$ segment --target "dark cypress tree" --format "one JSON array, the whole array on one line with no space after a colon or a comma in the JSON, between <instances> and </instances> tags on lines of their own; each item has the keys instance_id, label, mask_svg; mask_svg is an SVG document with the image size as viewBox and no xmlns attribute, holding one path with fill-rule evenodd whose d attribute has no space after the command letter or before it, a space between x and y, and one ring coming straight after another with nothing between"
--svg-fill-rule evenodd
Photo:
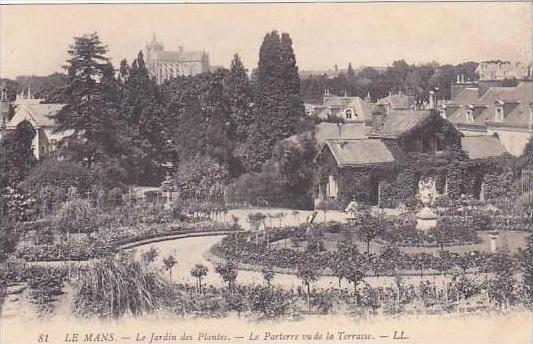
<instances>
[{"instance_id":1,"label":"dark cypress tree","mask_svg":"<svg viewBox=\"0 0 533 344\"><path fill-rule=\"evenodd\" d=\"M278 32L274 31L266 35L260 49L257 73L257 79L254 83L255 93L254 121L250 127L250 133L246 147L247 166L249 170L259 171L262 164L271 158L275 143L294 134L299 120L304 114L304 110L299 93L300 86L296 61L292 47L292 42L288 34L283 34L280 39Z\"/></svg>"},{"instance_id":2,"label":"dark cypress tree","mask_svg":"<svg viewBox=\"0 0 533 344\"><path fill-rule=\"evenodd\" d=\"M528 240L528 244L525 253L524 252L523 267L524 271L523 276L523 287L528 304L531 310L533 307L533 213L531 207L529 210L529 225L528 229L529 231Z\"/></svg>"},{"instance_id":3,"label":"dark cypress tree","mask_svg":"<svg viewBox=\"0 0 533 344\"><path fill-rule=\"evenodd\" d=\"M15 187L27 174L36 161L32 149L32 142L35 135L35 131L29 122L23 121L17 126L16 130L9 132L0 142L0 193L6 186Z\"/></svg>"},{"instance_id":4,"label":"dark cypress tree","mask_svg":"<svg viewBox=\"0 0 533 344\"><path fill-rule=\"evenodd\" d=\"M228 135L231 140L242 143L248 134L247 130L251 123L250 105L252 100L250 84L247 72L238 54L235 54L231 62L230 69L224 81L224 95L228 100L228 104L230 109Z\"/></svg>"}]
</instances>

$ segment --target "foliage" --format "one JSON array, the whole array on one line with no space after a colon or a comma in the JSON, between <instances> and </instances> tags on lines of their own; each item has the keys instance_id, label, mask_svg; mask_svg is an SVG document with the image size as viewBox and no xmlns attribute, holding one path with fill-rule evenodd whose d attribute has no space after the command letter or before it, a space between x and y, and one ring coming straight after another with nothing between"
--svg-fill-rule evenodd
<instances>
[{"instance_id":1,"label":"foliage","mask_svg":"<svg viewBox=\"0 0 533 344\"><path fill-rule=\"evenodd\" d=\"M475 70L478 64L474 62L468 62L455 65L446 64L442 65L435 62L417 65L408 63L402 60L396 60L390 66L383 70L370 67L350 71L350 65L333 77L325 75L319 76L311 76L301 80L301 92L303 100L308 103L316 104L321 103L322 97L326 88L333 95L344 96L342 95L366 97L369 93L373 101L388 96L389 92L401 92L415 95L417 101L428 101L428 93L436 87L440 92L439 97L446 99L451 99L451 84L456 81L456 76L462 74L469 80L478 79Z\"/></svg>"},{"instance_id":2,"label":"foliage","mask_svg":"<svg viewBox=\"0 0 533 344\"><path fill-rule=\"evenodd\" d=\"M277 141L295 134L298 123L304 116L304 107L299 95L299 82L298 70L290 36L285 32L281 36L275 31L266 34L260 49L258 66L256 72L256 79L254 83L255 93L254 98L253 121L250 127L248 138L244 148L243 157L248 170L258 172L263 164L271 158L273 148Z\"/></svg>"},{"instance_id":3,"label":"foliage","mask_svg":"<svg viewBox=\"0 0 533 344\"><path fill-rule=\"evenodd\" d=\"M78 315L90 317L95 316L109 318L115 318L127 315L132 316L139 316L160 309L168 303L172 292L168 284L161 279L156 273L145 269L141 264L124 259L120 260L108 259L96 263L81 274L78 284L78 288L74 298L74 312Z\"/></svg>"},{"instance_id":4,"label":"foliage","mask_svg":"<svg viewBox=\"0 0 533 344\"><path fill-rule=\"evenodd\" d=\"M66 232L70 232L75 231L79 233L83 232L88 234L95 230L95 210L91 204L86 200L75 198L66 201L61 207L56 215L56 223L59 228Z\"/></svg>"},{"instance_id":5,"label":"foliage","mask_svg":"<svg viewBox=\"0 0 533 344\"><path fill-rule=\"evenodd\" d=\"M60 204L66 201L69 189L75 188L80 195L85 195L93 184L97 183L92 173L80 165L72 162L62 161L51 158L40 161L30 172L20 185L23 190L35 198L42 214L46 215L57 209Z\"/></svg>"},{"instance_id":6,"label":"foliage","mask_svg":"<svg viewBox=\"0 0 533 344\"><path fill-rule=\"evenodd\" d=\"M32 148L35 131L28 121L24 121L17 125L16 130L10 131L0 141L0 190L9 186L14 187L23 180L35 163L35 159Z\"/></svg>"},{"instance_id":7,"label":"foliage","mask_svg":"<svg viewBox=\"0 0 533 344\"><path fill-rule=\"evenodd\" d=\"M188 199L190 198L200 200L221 200L223 197L223 192L228 180L228 172L226 168L220 165L211 158L198 156L192 160L184 163L179 166L176 176L176 182L179 188L181 197Z\"/></svg>"},{"instance_id":8,"label":"foliage","mask_svg":"<svg viewBox=\"0 0 533 344\"><path fill-rule=\"evenodd\" d=\"M223 264L218 264L215 268L215 272L219 274L224 282L228 284L228 288L232 291L234 290L235 286L236 279L238 274L238 268L236 264L230 261L227 262Z\"/></svg>"}]
</instances>

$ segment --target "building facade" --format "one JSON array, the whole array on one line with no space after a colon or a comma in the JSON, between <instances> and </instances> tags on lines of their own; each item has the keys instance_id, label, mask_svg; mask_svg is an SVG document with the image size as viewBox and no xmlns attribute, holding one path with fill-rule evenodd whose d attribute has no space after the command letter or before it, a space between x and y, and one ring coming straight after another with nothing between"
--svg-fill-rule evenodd
<instances>
[{"instance_id":1,"label":"building facade","mask_svg":"<svg viewBox=\"0 0 533 344\"><path fill-rule=\"evenodd\" d=\"M476 69L476 71L479 75L479 80L493 80L516 79L520 80L525 79L531 76L531 66L519 62L499 61L488 61L484 62L481 62Z\"/></svg>"},{"instance_id":2,"label":"building facade","mask_svg":"<svg viewBox=\"0 0 533 344\"><path fill-rule=\"evenodd\" d=\"M419 182L429 180L439 195L448 195L449 184L458 192L463 192L463 185L454 174L456 168L454 164L461 151L467 159L486 162L503 155L508 152L497 138L485 135L466 137L457 130L454 125L440 116L437 110L398 110L374 112L372 123L364 136L361 131L353 136L346 132L341 139L326 139L315 159L319 175L314 189L315 206L325 201L334 201L343 206L353 199L361 203L386 207L394 207L408 199L416 196ZM483 174L465 172L468 182L464 183L475 197L482 197Z\"/></svg>"},{"instance_id":3,"label":"building facade","mask_svg":"<svg viewBox=\"0 0 533 344\"><path fill-rule=\"evenodd\" d=\"M157 41L154 34L152 41L147 44L145 49L146 59L146 66L151 76L155 78L157 83L160 84L167 80L180 76L190 76L210 71L209 58L208 54L204 51L186 51L180 46L177 51L169 51L165 50L163 45Z\"/></svg>"},{"instance_id":4,"label":"building facade","mask_svg":"<svg viewBox=\"0 0 533 344\"><path fill-rule=\"evenodd\" d=\"M363 124L370 120L373 109L373 104L371 104L370 97L368 96L364 98L357 97L341 96L331 95L327 89L324 94L322 104L305 104L306 115L317 117L323 120L333 119L337 118L346 122Z\"/></svg>"},{"instance_id":5,"label":"building facade","mask_svg":"<svg viewBox=\"0 0 533 344\"><path fill-rule=\"evenodd\" d=\"M470 136L487 135L496 135L512 156L521 156L526 145L533 136L533 80L525 80L513 87L502 87L501 81L489 80L480 80L476 83L455 83L452 87L453 98L440 106L441 115L455 125L464 135Z\"/></svg>"}]
</instances>

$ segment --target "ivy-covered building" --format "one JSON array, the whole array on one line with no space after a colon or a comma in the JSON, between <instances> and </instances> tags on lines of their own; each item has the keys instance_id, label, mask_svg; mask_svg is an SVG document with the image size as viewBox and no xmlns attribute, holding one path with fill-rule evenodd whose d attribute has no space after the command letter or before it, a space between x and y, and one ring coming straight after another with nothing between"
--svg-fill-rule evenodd
<instances>
[{"instance_id":1,"label":"ivy-covered building","mask_svg":"<svg viewBox=\"0 0 533 344\"><path fill-rule=\"evenodd\" d=\"M434 186L439 194L454 198L464 194L472 194L477 197L483 197L483 176L485 169L493 160L506 154L506 150L496 137L484 136L465 136L435 110L413 110L385 111L379 109L373 114L372 121L365 125L367 134L363 137L359 135L352 138L344 133L340 139L326 139L314 161L318 171L314 192L316 205L325 201L336 203L338 207L343 207L351 200L384 207L394 207L414 200L417 194L419 180L433 178Z\"/></svg>"}]
</instances>

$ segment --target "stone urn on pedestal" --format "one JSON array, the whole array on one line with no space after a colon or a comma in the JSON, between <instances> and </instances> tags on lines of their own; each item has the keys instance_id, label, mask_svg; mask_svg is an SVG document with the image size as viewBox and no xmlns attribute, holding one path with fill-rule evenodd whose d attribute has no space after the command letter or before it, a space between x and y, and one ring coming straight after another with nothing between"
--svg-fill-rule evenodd
<instances>
[{"instance_id":1,"label":"stone urn on pedestal","mask_svg":"<svg viewBox=\"0 0 533 344\"><path fill-rule=\"evenodd\" d=\"M490 245L490 252L495 253L497 250L497 240L499 236L499 232L497 231L491 231L488 236Z\"/></svg>"},{"instance_id":2,"label":"stone urn on pedestal","mask_svg":"<svg viewBox=\"0 0 533 344\"><path fill-rule=\"evenodd\" d=\"M429 207L433 205L437 194L436 189L435 182L432 177L427 177L419 181L419 193L421 201L424 206L416 215L417 220L416 227L417 230L424 231L426 232L431 229L437 227L437 214Z\"/></svg>"}]
</instances>

